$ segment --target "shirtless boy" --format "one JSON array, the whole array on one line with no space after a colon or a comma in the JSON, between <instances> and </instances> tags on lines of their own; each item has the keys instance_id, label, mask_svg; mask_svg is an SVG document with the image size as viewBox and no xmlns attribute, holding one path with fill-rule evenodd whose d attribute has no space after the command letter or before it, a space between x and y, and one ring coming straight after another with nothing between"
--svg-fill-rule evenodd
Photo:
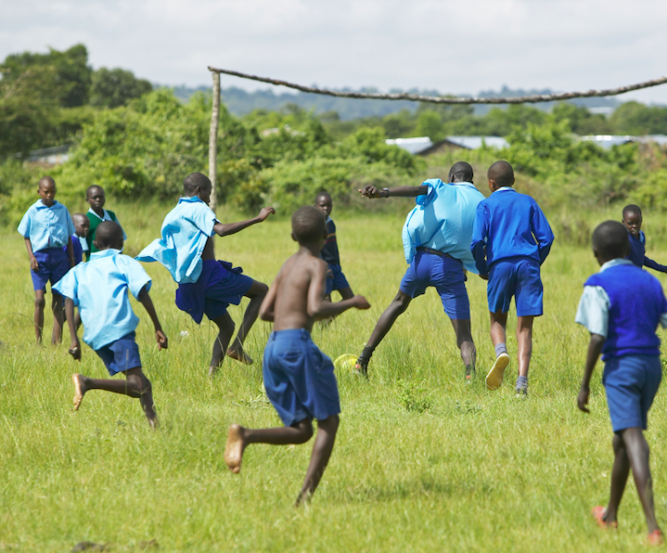
<instances>
[{"instance_id":1,"label":"shirtless boy","mask_svg":"<svg viewBox=\"0 0 667 553\"><path fill-rule=\"evenodd\" d=\"M333 303L324 299L326 277L328 264L318 257L327 235L324 215L315 206L303 206L292 215L292 238L299 243L299 250L286 261L261 305L260 316L262 320L275 323L264 353L263 372L265 388L269 398L285 426L265 429L248 429L235 424L230 425L224 458L231 472L239 473L245 447L253 443L263 443L275 445L301 444L309 441L313 434L312 419L318 420L318 430L305 480L295 505L309 500L317 487L331 455L339 423L340 404L334 369L331 359L322 353L312 341L310 335L313 324L316 320L338 315L350 308L367 309L371 307L362 295Z\"/></svg>"}]
</instances>

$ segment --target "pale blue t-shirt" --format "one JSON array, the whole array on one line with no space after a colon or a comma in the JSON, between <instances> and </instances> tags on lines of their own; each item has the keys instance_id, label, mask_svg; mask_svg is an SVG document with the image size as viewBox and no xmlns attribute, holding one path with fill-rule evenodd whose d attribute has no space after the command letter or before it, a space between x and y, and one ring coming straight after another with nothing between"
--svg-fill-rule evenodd
<instances>
[{"instance_id":1,"label":"pale blue t-shirt","mask_svg":"<svg viewBox=\"0 0 667 553\"><path fill-rule=\"evenodd\" d=\"M416 197L417 205L407 216L402 235L406 262L411 263L419 246L427 247L447 254L461 261L467 270L477 273L473 256L470 250L470 244L477 205L485 198L472 183L462 182L447 184L438 179L430 179L422 183L430 188L428 194Z\"/></svg>"},{"instance_id":2,"label":"pale blue t-shirt","mask_svg":"<svg viewBox=\"0 0 667 553\"><path fill-rule=\"evenodd\" d=\"M144 287L150 291L151 280L139 262L115 249L108 249L92 253L88 262L79 264L69 271L53 288L62 295L73 300L74 305L78 306L84 328L83 339L93 350L97 350L121 338L136 329L139 319L132 310L128 295L128 289L136 299Z\"/></svg>"},{"instance_id":3,"label":"pale blue t-shirt","mask_svg":"<svg viewBox=\"0 0 667 553\"><path fill-rule=\"evenodd\" d=\"M25 238L29 238L31 243L32 251L35 252L50 248L61 248L67 245L69 237L76 232L75 228L67 208L56 200L49 208L40 199L29 208L22 218L17 230Z\"/></svg>"},{"instance_id":4,"label":"pale blue t-shirt","mask_svg":"<svg viewBox=\"0 0 667 553\"><path fill-rule=\"evenodd\" d=\"M161 262L167 269L178 284L196 283L201 273L202 267L201 256L208 240L214 234L213 227L218 221L214 213L205 202L196 196L180 198L176 207L166 216L161 229L162 238L154 241L135 258L145 262Z\"/></svg>"}]
</instances>

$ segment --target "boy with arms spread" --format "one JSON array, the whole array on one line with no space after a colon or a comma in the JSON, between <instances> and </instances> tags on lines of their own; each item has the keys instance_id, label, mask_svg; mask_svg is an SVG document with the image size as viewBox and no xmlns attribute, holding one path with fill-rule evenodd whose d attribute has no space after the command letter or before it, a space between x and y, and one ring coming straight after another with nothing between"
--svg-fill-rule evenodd
<instances>
[{"instance_id":1,"label":"boy with arms spread","mask_svg":"<svg viewBox=\"0 0 667 553\"><path fill-rule=\"evenodd\" d=\"M623 216L622 222L625 226L629 235L630 252L627 258L637 266L641 268L645 266L663 273L667 273L667 266L661 265L645 256L646 244L646 240L645 235L641 228L643 220L641 210L639 206L630 204L624 207L622 212Z\"/></svg>"},{"instance_id":2,"label":"boy with arms spread","mask_svg":"<svg viewBox=\"0 0 667 553\"><path fill-rule=\"evenodd\" d=\"M292 215L292 238L299 243L299 251L290 257L282 267L261 306L260 313L262 320L273 322L274 326L264 353L263 374L266 393L285 426L281 428L249 429L235 424L230 426L224 457L229 469L236 474L240 471L243 453L246 446L253 443L263 443L276 445L299 444L307 442L313 436L312 419L318 419L318 430L304 484L296 502L307 501L315 491L331 455L339 422L340 404L333 364L311 340L310 333L316 320L338 315L350 308L368 309L371 305L360 295L335 303L324 300L327 265L319 256L326 234L325 218L314 206L304 206Z\"/></svg>"},{"instance_id":3,"label":"boy with arms spread","mask_svg":"<svg viewBox=\"0 0 667 553\"><path fill-rule=\"evenodd\" d=\"M486 377L486 385L489 390L495 390L502 385L504 372L509 363L506 345L506 324L512 297L514 296L517 310L518 376L515 387L517 394L527 394L529 368L532 351L532 333L534 317L543 315L543 288L540 276L540 267L548 255L554 240L554 236L546 218L536 202L531 197L516 192L512 187L515 181L512 165L505 161L497 161L489 168L487 176L491 195L477 206L471 248L480 276L488 278L487 292L491 323L490 332L497 359Z\"/></svg>"},{"instance_id":4,"label":"boy with arms spread","mask_svg":"<svg viewBox=\"0 0 667 553\"><path fill-rule=\"evenodd\" d=\"M316 198L315 205L324 214L326 221L326 230L327 234L324 245L319 256L328 264L330 273L327 277L325 295L330 301L332 291L337 290L343 299L348 299L353 297L354 295L341 268L340 259L336 236L336 227L334 222L330 216L333 208L332 196L327 192L320 192Z\"/></svg>"},{"instance_id":5,"label":"boy with arms spread","mask_svg":"<svg viewBox=\"0 0 667 553\"><path fill-rule=\"evenodd\" d=\"M114 212L109 210L104 209L105 201L105 193L103 188L98 185L91 185L86 192L86 201L90 206L87 215L89 222L89 233L86 238L88 247L87 260L93 252L98 251L94 244L96 231L99 224L104 221L112 221L120 224ZM127 237L123 230L123 239L127 241Z\"/></svg>"},{"instance_id":6,"label":"boy with arms spread","mask_svg":"<svg viewBox=\"0 0 667 553\"><path fill-rule=\"evenodd\" d=\"M212 188L211 181L201 173L192 173L184 180L184 196L180 198L177 206L166 216L161 229L162 238L153 242L137 256L138 260L148 262L158 261L166 267L179 286L176 295L176 304L178 308L190 314L198 325L204 314L219 327L219 332L214 344L208 375L213 376L222 363L226 352L229 357L246 364L252 364L253 360L243 350L243 343L256 319L262 302L268 290L266 285L242 274L242 268L232 268L231 263L215 260L213 235L226 236L234 234L252 225L262 222L276 211L270 207L263 208L257 217L241 222L224 224L217 220L215 213L208 207ZM239 305L243 296L251 298L233 345L227 349L236 326L227 311L229 304Z\"/></svg>"},{"instance_id":7,"label":"boy with arms spread","mask_svg":"<svg viewBox=\"0 0 667 553\"><path fill-rule=\"evenodd\" d=\"M477 270L469 246L472 233L476 207L484 198L473 183L473 167L466 162L457 162L452 166L448 175L448 183L444 183L439 179L429 179L420 186L404 186L379 190L373 186L367 186L358 192L369 198L408 197L415 198L417 206L408 214L403 230L403 241L405 258L409 266L402 280L397 295L381 316L356 363L357 370L365 375L372 355L399 316L405 312L413 299L425 293L428 287L434 287L440 296L443 307L453 326L465 371L466 382L471 382L475 372L476 352L471 332L469 300L465 284L466 278L464 268L476 274Z\"/></svg>"},{"instance_id":8,"label":"boy with arms spread","mask_svg":"<svg viewBox=\"0 0 667 553\"><path fill-rule=\"evenodd\" d=\"M83 339L103 361L110 375L124 373L127 381L92 379L79 374L72 375L75 388L74 409L78 410L86 391L97 389L138 398L152 428L157 425L157 417L154 409L151 383L143 373L135 333L139 320L132 310L128 296L128 290L141 302L153 322L158 349L166 349L168 345L167 339L162 330L149 293L151 280L139 263L130 257L120 253L123 247L123 231L117 223L105 221L98 226L96 236L96 250L88 263L80 264L68 273L56 286L59 292L67 298L65 307L71 338L70 354L78 361L82 356L74 316L74 307L78 306L85 330Z\"/></svg>"},{"instance_id":9,"label":"boy with arms spread","mask_svg":"<svg viewBox=\"0 0 667 553\"><path fill-rule=\"evenodd\" d=\"M591 377L601 352L605 364L603 379L614 434L613 443L615 458L612 472L610 498L607 508L596 506L591 513L602 528L617 528L617 513L630 470L632 471L649 530L648 543L657 545L663 542L663 534L656 523L651 474L649 464L649 448L643 434L647 427L647 415L661 382L660 341L656 334L657 326L667 327L667 301L659 281L626 258L629 251L629 240L627 230L619 222L607 221L598 226L592 236L593 252L602 269L586 281L575 320L591 332L583 380L577 400L579 410L588 413Z\"/></svg>"},{"instance_id":10,"label":"boy with arms spread","mask_svg":"<svg viewBox=\"0 0 667 553\"><path fill-rule=\"evenodd\" d=\"M34 321L37 344L42 344L42 332L44 324L44 315L46 283L51 282L52 298L52 309L54 317L52 336L52 344L60 343L62 339L62 330L64 321L63 302L61 295L54 291L54 286L75 264L71 235L75 234L75 228L67 208L55 200L56 190L56 183L49 175L40 179L37 191L40 199L30 207L23 217L18 227L18 232L25 238L25 244L30 260L31 275L35 292Z\"/></svg>"}]
</instances>

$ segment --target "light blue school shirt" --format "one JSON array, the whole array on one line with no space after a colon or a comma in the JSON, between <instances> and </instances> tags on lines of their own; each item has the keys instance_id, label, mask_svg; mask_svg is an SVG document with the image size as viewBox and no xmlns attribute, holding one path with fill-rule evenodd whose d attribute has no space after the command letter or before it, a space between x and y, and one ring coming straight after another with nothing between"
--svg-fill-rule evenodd
<instances>
[{"instance_id":1,"label":"light blue school shirt","mask_svg":"<svg viewBox=\"0 0 667 553\"><path fill-rule=\"evenodd\" d=\"M213 227L218 221L214 213L205 202L196 196L180 198L176 207L168 214L164 220L161 231L162 238L154 241L135 258L141 261L148 262L158 261L166 267L176 282L180 284L197 282L201 273L202 267L201 256L208 240L214 233Z\"/></svg>"},{"instance_id":2,"label":"light blue school shirt","mask_svg":"<svg viewBox=\"0 0 667 553\"><path fill-rule=\"evenodd\" d=\"M25 238L29 238L33 253L49 248L61 248L67 245L69 237L76 232L75 228L67 208L55 200L51 207L47 207L40 199L29 208L22 218L17 230Z\"/></svg>"},{"instance_id":3,"label":"light blue school shirt","mask_svg":"<svg viewBox=\"0 0 667 553\"><path fill-rule=\"evenodd\" d=\"M151 280L139 262L115 249L108 249L92 253L88 262L79 264L69 271L53 288L62 295L73 300L75 306L78 306L84 328L83 339L93 350L97 350L121 338L136 329L140 319L133 312L128 295L128 289L136 299L144 287L150 291Z\"/></svg>"},{"instance_id":4,"label":"light blue school shirt","mask_svg":"<svg viewBox=\"0 0 667 553\"><path fill-rule=\"evenodd\" d=\"M589 285L585 286L581 297L575 317L575 322L585 327L590 333L600 335L606 338L608 333L609 314L610 302L609 296L602 286L593 286ZM627 259L616 258L605 263L601 267L600 272L619 265L631 265L634 263ZM660 326L667 329L667 313L663 313L660 319Z\"/></svg>"},{"instance_id":5,"label":"light blue school shirt","mask_svg":"<svg viewBox=\"0 0 667 553\"><path fill-rule=\"evenodd\" d=\"M477 205L485 198L471 182L460 182L447 184L438 179L429 179L422 184L430 188L427 194L416 197L417 206L407 215L402 234L405 258L408 264L415 258L417 247L422 246L445 253L462 262L466 269L476 274L477 271L470 248L470 244Z\"/></svg>"},{"instance_id":6,"label":"light blue school shirt","mask_svg":"<svg viewBox=\"0 0 667 553\"><path fill-rule=\"evenodd\" d=\"M510 187L503 187L494 192L477 206L474 228L470 247L480 274L487 275L489 268L494 262L511 257L523 257L533 259L542 265L548 255L554 240L554 235L545 216L534 199L529 196L519 193Z\"/></svg>"}]
</instances>

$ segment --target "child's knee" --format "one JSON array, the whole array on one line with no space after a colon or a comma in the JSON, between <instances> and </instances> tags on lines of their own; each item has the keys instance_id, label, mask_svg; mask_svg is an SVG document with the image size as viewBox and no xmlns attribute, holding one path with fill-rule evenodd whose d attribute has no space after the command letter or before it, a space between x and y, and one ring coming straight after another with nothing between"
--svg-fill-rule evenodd
<instances>
[{"instance_id":1,"label":"child's knee","mask_svg":"<svg viewBox=\"0 0 667 553\"><path fill-rule=\"evenodd\" d=\"M332 415L327 418L322 420L318 420L318 427L325 429L329 432L336 433L339 426L340 419L338 415Z\"/></svg>"},{"instance_id":2,"label":"child's knee","mask_svg":"<svg viewBox=\"0 0 667 553\"><path fill-rule=\"evenodd\" d=\"M45 299L42 295L41 297L36 297L34 301L35 308L42 310L45 308L46 303Z\"/></svg>"}]
</instances>

